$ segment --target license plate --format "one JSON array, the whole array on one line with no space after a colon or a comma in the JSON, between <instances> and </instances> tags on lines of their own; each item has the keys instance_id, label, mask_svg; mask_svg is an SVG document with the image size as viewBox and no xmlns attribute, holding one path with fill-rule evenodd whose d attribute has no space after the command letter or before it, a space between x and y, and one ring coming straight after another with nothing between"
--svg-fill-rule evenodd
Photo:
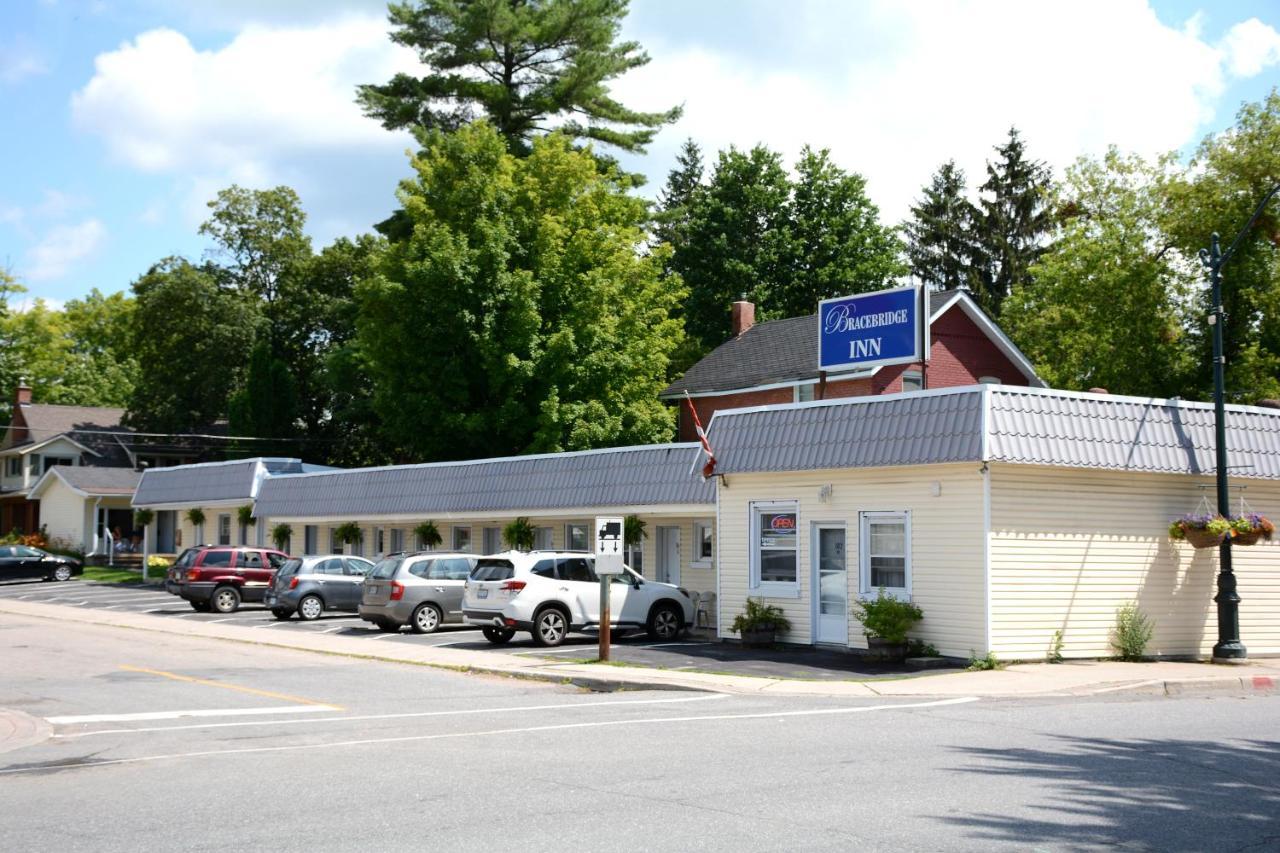
<instances>
[{"instance_id":1,"label":"license plate","mask_svg":"<svg viewBox=\"0 0 1280 853\"><path fill-rule=\"evenodd\" d=\"M379 588L377 585L373 585L368 588L368 593L371 595L375 595L379 592Z\"/></svg>"},{"instance_id":2,"label":"license plate","mask_svg":"<svg viewBox=\"0 0 1280 853\"><path fill-rule=\"evenodd\" d=\"M477 591L477 598L483 599L488 597L488 590L482 588Z\"/></svg>"}]
</instances>

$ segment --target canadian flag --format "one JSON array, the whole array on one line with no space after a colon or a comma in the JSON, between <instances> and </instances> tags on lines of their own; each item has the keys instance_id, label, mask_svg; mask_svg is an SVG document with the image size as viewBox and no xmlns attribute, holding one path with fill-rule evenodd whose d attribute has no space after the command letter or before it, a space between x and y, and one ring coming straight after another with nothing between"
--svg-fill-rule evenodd
<instances>
[{"instance_id":1,"label":"canadian flag","mask_svg":"<svg viewBox=\"0 0 1280 853\"><path fill-rule=\"evenodd\" d=\"M686 389L685 395L691 417L695 426L696 432L708 459L702 469L702 476L706 479L712 477L715 471L716 461L714 453L709 443L706 432L702 426L691 397Z\"/></svg>"}]
</instances>

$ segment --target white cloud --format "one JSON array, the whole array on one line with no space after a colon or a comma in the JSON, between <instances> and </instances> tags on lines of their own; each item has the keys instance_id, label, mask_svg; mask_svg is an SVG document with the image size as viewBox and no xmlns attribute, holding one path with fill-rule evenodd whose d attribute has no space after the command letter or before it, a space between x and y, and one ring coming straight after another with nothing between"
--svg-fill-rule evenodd
<instances>
[{"instance_id":1,"label":"white cloud","mask_svg":"<svg viewBox=\"0 0 1280 853\"><path fill-rule=\"evenodd\" d=\"M46 73L48 68L42 56L24 37L18 36L10 40L8 44L0 45L0 83L11 85L29 77Z\"/></svg>"},{"instance_id":2,"label":"white cloud","mask_svg":"<svg viewBox=\"0 0 1280 853\"><path fill-rule=\"evenodd\" d=\"M960 0L948 3L879 1L873 3L824 5L818 18L788 29L804 41L791 45L792 62L751 63L750 57L700 48L666 49L657 35L628 33L644 42L654 61L613 86L621 101L642 109L660 109L684 101L685 118L661 134L647 159L625 161L650 175L649 194L657 192L683 138L692 137L708 155L731 144L745 148L762 141L793 162L803 144L830 148L838 164L867 176L870 193L888 221L899 221L938 165L952 157L966 170L971 186L983 182L985 161L1013 124L1022 131L1032 154L1060 170L1080 155L1101 153L1109 143L1149 155L1179 148L1203 133L1225 88L1225 68L1249 70L1250 47L1261 42L1252 26L1237 38L1244 46L1230 53L1202 40L1195 18L1180 29L1163 24L1145 1L1133 0L1048 5L1017 0Z\"/></svg>"},{"instance_id":3,"label":"white cloud","mask_svg":"<svg viewBox=\"0 0 1280 853\"><path fill-rule=\"evenodd\" d=\"M1255 17L1232 26L1223 39L1222 47L1226 54L1227 66L1232 75L1239 77L1254 77L1272 65L1280 64L1280 33Z\"/></svg>"},{"instance_id":4,"label":"white cloud","mask_svg":"<svg viewBox=\"0 0 1280 853\"><path fill-rule=\"evenodd\" d=\"M60 278L75 264L88 258L100 248L105 241L107 229L99 219L89 219L75 225L58 225L49 230L43 239L27 251L27 268L17 270L21 278L27 281L42 281Z\"/></svg>"}]
</instances>

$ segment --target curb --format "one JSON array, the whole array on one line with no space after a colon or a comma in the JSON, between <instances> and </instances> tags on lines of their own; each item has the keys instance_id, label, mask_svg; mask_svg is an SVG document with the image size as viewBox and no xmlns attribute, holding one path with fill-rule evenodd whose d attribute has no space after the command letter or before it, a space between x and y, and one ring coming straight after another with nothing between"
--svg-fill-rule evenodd
<instances>
[{"instance_id":1,"label":"curb","mask_svg":"<svg viewBox=\"0 0 1280 853\"><path fill-rule=\"evenodd\" d=\"M1274 695L1280 692L1280 680L1269 676L1234 676L1199 679L1192 679L1163 682L1164 694L1170 696L1183 696L1236 694L1257 695Z\"/></svg>"}]
</instances>

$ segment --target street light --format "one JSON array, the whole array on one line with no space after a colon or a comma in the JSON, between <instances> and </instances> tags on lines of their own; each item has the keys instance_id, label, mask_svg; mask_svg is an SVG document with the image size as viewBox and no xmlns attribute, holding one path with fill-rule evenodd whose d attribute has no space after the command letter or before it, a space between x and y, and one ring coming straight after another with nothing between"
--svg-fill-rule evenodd
<instances>
[{"instance_id":1,"label":"street light","mask_svg":"<svg viewBox=\"0 0 1280 853\"><path fill-rule=\"evenodd\" d=\"M1279 183L1267 193L1225 253L1221 251L1218 232L1212 233L1210 250L1200 250L1199 258L1210 274L1212 309L1209 319L1213 335L1213 356L1217 502L1218 514L1230 518L1224 391L1224 355L1221 269L1234 254L1245 235L1251 230L1266 206L1280 191ZM1247 649L1240 640L1238 608L1240 600L1232 567L1231 537L1227 536L1220 545L1220 569L1217 581L1218 639L1213 648L1213 660L1220 662L1239 662L1247 658Z\"/></svg>"}]
</instances>

